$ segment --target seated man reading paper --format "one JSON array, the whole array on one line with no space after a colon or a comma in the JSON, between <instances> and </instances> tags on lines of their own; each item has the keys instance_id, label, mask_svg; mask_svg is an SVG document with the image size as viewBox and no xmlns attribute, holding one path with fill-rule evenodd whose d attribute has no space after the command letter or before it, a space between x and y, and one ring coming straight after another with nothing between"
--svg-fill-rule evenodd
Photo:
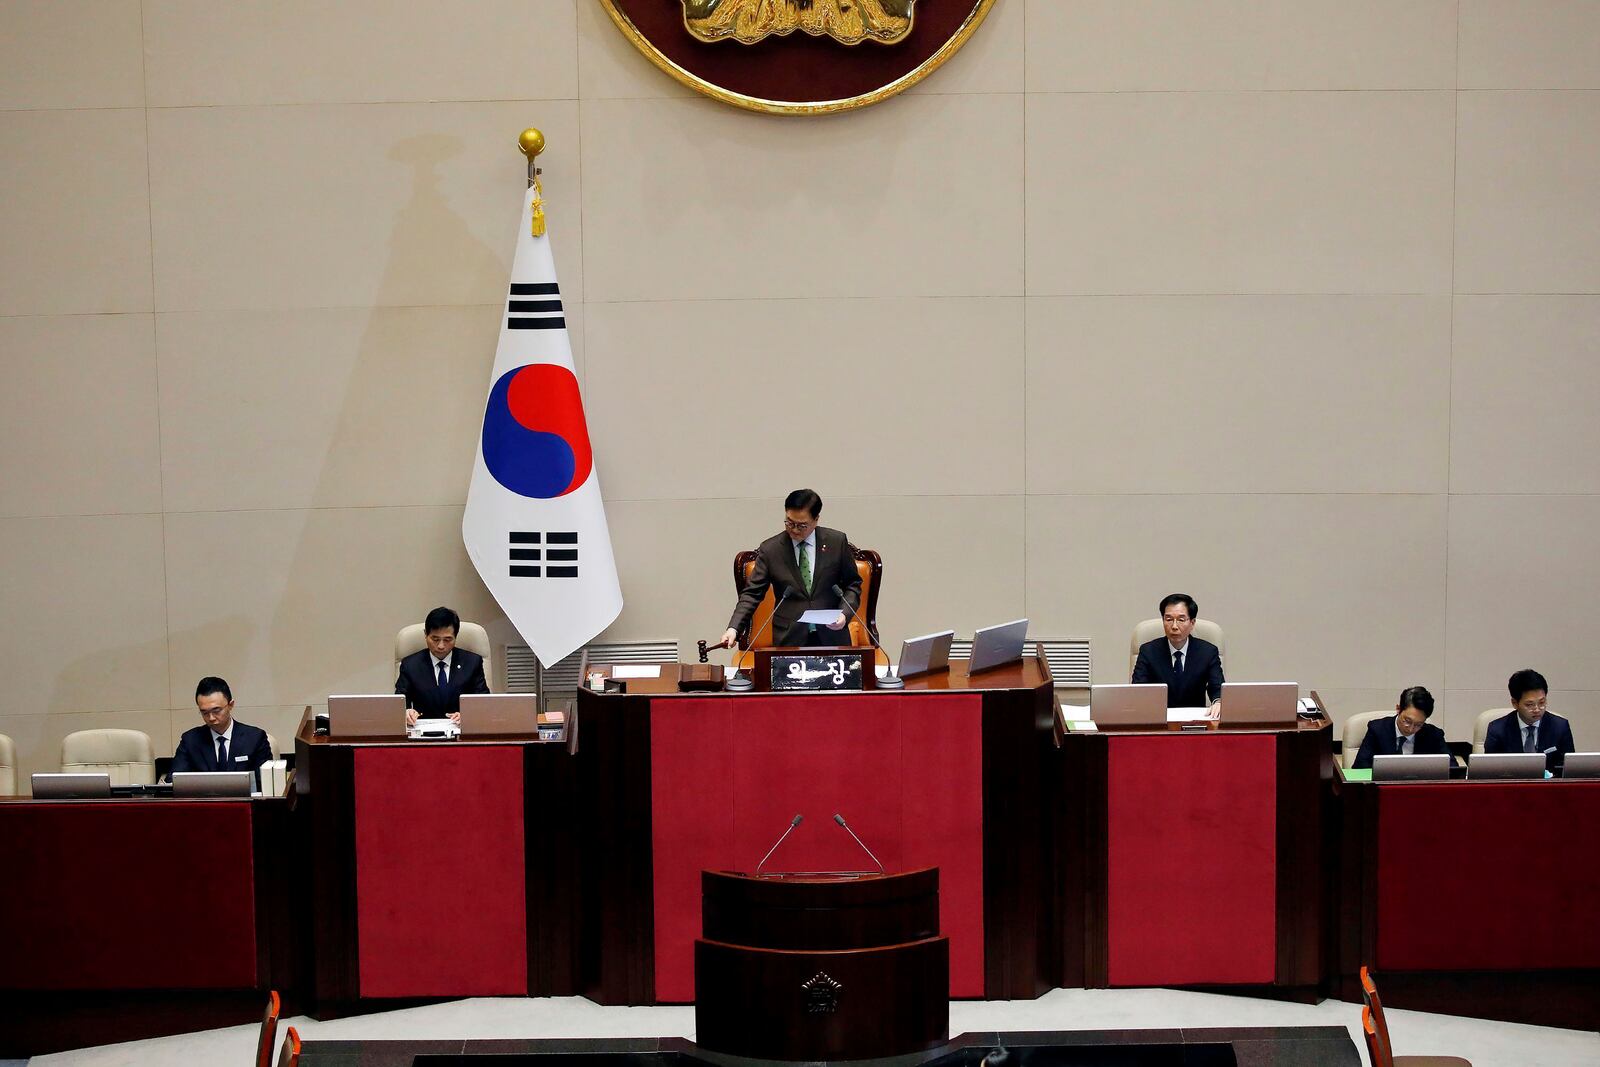
<instances>
[{"instance_id":1,"label":"seated man reading paper","mask_svg":"<svg viewBox=\"0 0 1600 1067\"><path fill-rule=\"evenodd\" d=\"M462 693L489 693L481 655L454 647L460 627L459 615L447 607L438 607L429 612L423 624L428 647L403 658L394 691L406 697L407 725L414 725L419 718L446 718L455 723L460 723L459 699Z\"/></svg>"}]
</instances>

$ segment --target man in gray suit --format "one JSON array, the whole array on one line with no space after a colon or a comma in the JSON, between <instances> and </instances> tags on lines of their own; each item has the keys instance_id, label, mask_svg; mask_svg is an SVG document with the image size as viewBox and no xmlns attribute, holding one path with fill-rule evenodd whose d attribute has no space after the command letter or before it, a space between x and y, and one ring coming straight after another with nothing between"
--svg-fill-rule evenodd
<instances>
[{"instance_id":1,"label":"man in gray suit","mask_svg":"<svg viewBox=\"0 0 1600 1067\"><path fill-rule=\"evenodd\" d=\"M850 644L847 624L860 603L861 581L854 554L844 533L817 525L822 505L821 497L811 489L799 489L789 494L784 503L785 512L784 531L761 543L750 576L719 645L735 648L739 631L747 624L769 588L774 588L777 601L769 633L775 646L833 646ZM837 608L833 618L825 624L808 624L797 621L808 610Z\"/></svg>"}]
</instances>

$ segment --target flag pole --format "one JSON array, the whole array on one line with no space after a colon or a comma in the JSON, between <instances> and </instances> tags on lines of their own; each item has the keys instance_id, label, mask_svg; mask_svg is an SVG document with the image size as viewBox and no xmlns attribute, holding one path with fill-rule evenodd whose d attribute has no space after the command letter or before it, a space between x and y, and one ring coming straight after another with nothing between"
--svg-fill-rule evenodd
<instances>
[{"instance_id":1,"label":"flag pole","mask_svg":"<svg viewBox=\"0 0 1600 1067\"><path fill-rule=\"evenodd\" d=\"M539 177L542 172L535 160L544 150L546 145L544 134L539 129L530 127L521 132L518 139L519 148L526 158L528 187L534 190L531 217L531 237L541 237L545 235L545 221L542 200L542 187Z\"/></svg>"}]
</instances>

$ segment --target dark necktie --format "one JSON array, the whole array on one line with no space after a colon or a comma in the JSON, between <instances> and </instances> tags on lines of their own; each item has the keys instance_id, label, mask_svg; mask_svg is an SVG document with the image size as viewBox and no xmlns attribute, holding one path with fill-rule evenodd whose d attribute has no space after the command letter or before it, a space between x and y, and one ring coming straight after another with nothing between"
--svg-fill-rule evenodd
<instances>
[{"instance_id":1,"label":"dark necktie","mask_svg":"<svg viewBox=\"0 0 1600 1067\"><path fill-rule=\"evenodd\" d=\"M1183 673L1183 652L1180 650L1174 652L1173 668L1175 675L1181 678Z\"/></svg>"},{"instance_id":2,"label":"dark necktie","mask_svg":"<svg viewBox=\"0 0 1600 1067\"><path fill-rule=\"evenodd\" d=\"M798 559L797 564L805 594L810 597L812 589L812 576L809 557L809 545L803 541L798 545Z\"/></svg>"},{"instance_id":3,"label":"dark necktie","mask_svg":"<svg viewBox=\"0 0 1600 1067\"><path fill-rule=\"evenodd\" d=\"M1526 727L1526 735L1523 752L1527 753L1534 753L1539 751L1537 744L1537 723Z\"/></svg>"},{"instance_id":4,"label":"dark necktie","mask_svg":"<svg viewBox=\"0 0 1600 1067\"><path fill-rule=\"evenodd\" d=\"M448 679L446 665L444 661L437 662L437 684L440 689L444 689L447 685Z\"/></svg>"},{"instance_id":5,"label":"dark necktie","mask_svg":"<svg viewBox=\"0 0 1600 1067\"><path fill-rule=\"evenodd\" d=\"M228 751L227 738L220 734L217 739L218 743L217 748L217 763L219 770L226 770L228 762Z\"/></svg>"}]
</instances>

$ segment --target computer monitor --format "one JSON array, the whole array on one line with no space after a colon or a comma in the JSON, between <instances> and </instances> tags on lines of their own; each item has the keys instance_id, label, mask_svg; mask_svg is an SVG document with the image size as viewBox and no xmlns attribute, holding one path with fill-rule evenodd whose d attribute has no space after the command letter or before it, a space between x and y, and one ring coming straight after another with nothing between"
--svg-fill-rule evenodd
<instances>
[{"instance_id":1,"label":"computer monitor","mask_svg":"<svg viewBox=\"0 0 1600 1067\"><path fill-rule=\"evenodd\" d=\"M498 694L461 694L459 707L461 713L460 734L466 738L482 735L515 735L535 737L538 732L536 697L532 694L502 693Z\"/></svg>"},{"instance_id":2,"label":"computer monitor","mask_svg":"<svg viewBox=\"0 0 1600 1067\"><path fill-rule=\"evenodd\" d=\"M954 630L947 630L903 640L896 676L902 678L948 669L949 653L954 637Z\"/></svg>"},{"instance_id":3,"label":"computer monitor","mask_svg":"<svg viewBox=\"0 0 1600 1067\"><path fill-rule=\"evenodd\" d=\"M254 790L255 774L249 771L203 772L175 772L171 775L174 797L249 797Z\"/></svg>"},{"instance_id":4,"label":"computer monitor","mask_svg":"<svg viewBox=\"0 0 1600 1067\"><path fill-rule=\"evenodd\" d=\"M111 794L110 774L106 773L48 772L31 774L31 795L37 799L109 798Z\"/></svg>"},{"instance_id":5,"label":"computer monitor","mask_svg":"<svg viewBox=\"0 0 1600 1067\"><path fill-rule=\"evenodd\" d=\"M1163 684L1104 684L1092 686L1090 694L1090 714L1097 726L1113 725L1128 726L1164 726L1167 720L1167 687Z\"/></svg>"},{"instance_id":6,"label":"computer monitor","mask_svg":"<svg viewBox=\"0 0 1600 1067\"><path fill-rule=\"evenodd\" d=\"M968 666L968 674L1018 661L1022 658L1029 619L1025 618L977 630L975 634Z\"/></svg>"},{"instance_id":7,"label":"computer monitor","mask_svg":"<svg viewBox=\"0 0 1600 1067\"><path fill-rule=\"evenodd\" d=\"M1546 758L1543 752L1529 753L1480 753L1472 755L1468 762L1467 779L1492 780L1518 780L1543 779L1546 766Z\"/></svg>"},{"instance_id":8,"label":"computer monitor","mask_svg":"<svg viewBox=\"0 0 1600 1067\"><path fill-rule=\"evenodd\" d=\"M1600 752L1572 752L1564 756L1562 778L1594 779L1600 777Z\"/></svg>"},{"instance_id":9,"label":"computer monitor","mask_svg":"<svg viewBox=\"0 0 1600 1067\"><path fill-rule=\"evenodd\" d=\"M1446 754L1375 755L1372 770L1372 780L1377 782L1394 781L1421 781L1448 780L1449 776L1451 757Z\"/></svg>"},{"instance_id":10,"label":"computer monitor","mask_svg":"<svg viewBox=\"0 0 1600 1067\"><path fill-rule=\"evenodd\" d=\"M366 694L362 695L329 695L328 703L329 737L404 737L406 724L405 698L399 694Z\"/></svg>"},{"instance_id":11,"label":"computer monitor","mask_svg":"<svg viewBox=\"0 0 1600 1067\"><path fill-rule=\"evenodd\" d=\"M1272 724L1279 725L1294 723L1298 720L1298 682L1224 682L1221 694L1221 708L1219 720L1224 725Z\"/></svg>"}]
</instances>

